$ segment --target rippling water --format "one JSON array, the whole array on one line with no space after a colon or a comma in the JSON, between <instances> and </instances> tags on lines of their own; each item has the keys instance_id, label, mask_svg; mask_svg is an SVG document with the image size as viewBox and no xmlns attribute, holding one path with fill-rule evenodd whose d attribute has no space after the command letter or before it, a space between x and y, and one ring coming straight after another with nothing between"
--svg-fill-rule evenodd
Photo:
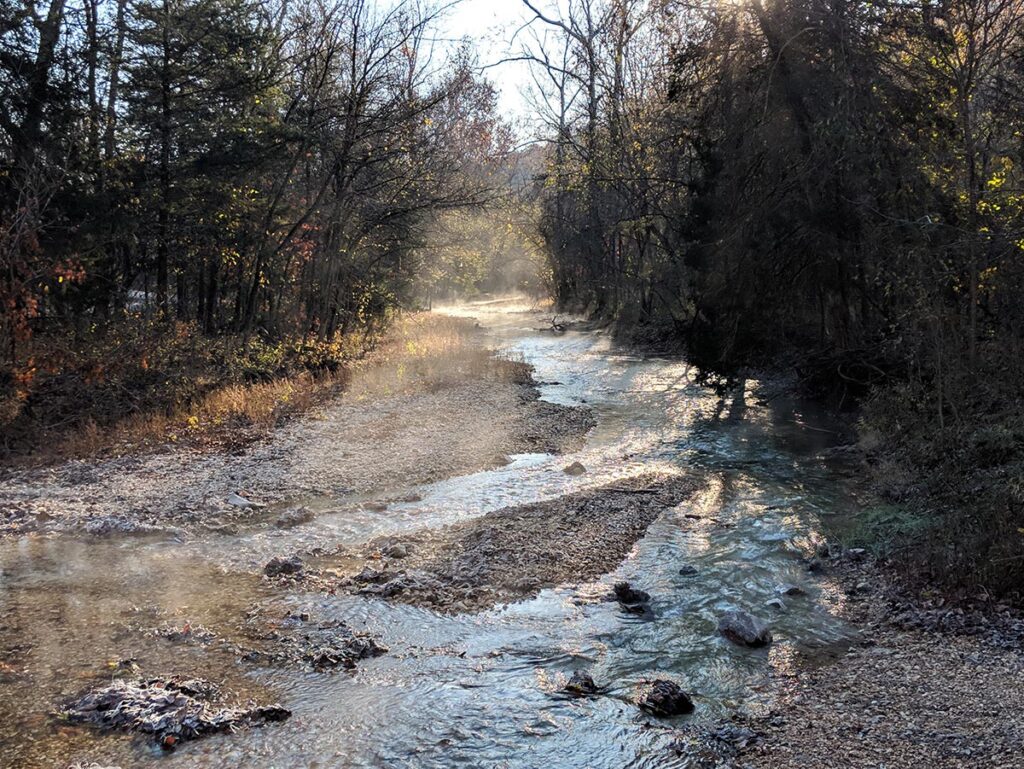
<instances>
[{"instance_id":1,"label":"rippling water","mask_svg":"<svg viewBox=\"0 0 1024 769\"><path fill-rule=\"evenodd\" d=\"M767 674L790 667L796 654L842 644L851 634L832 614L836 597L807 575L799 558L824 516L841 515L851 506L848 481L814 457L835 438L827 423L778 398L761 407L750 397L722 399L697 385L684 362L622 354L600 333L542 333L540 316L508 302L454 307L449 312L478 317L497 347L534 364L546 400L590 404L599 420L584 449L574 456L521 455L502 468L412 489L420 498L374 514L355 507L356 500L298 500L323 512L313 523L284 532L262 524L234 536L212 535L183 542L139 540L83 543L70 538L28 539L0 545L0 767L57 767L75 761L136 766L159 762L169 767L540 767L686 767L689 758L670 749L674 729L688 720L658 720L643 714L628 701L637 683L655 677L673 677L694 695L698 710L689 720L714 720L736 709L754 713L769 706ZM420 609L349 596L285 595L261 583L258 569L272 554L359 542L377 535L466 519L504 506L557 496L651 469L674 467L707 476L705 492L657 521L619 569L596 585L568 585L519 604L469 617L442 617ZM90 685L111 661L133 657L146 674L181 673L210 678L241 694L278 699L295 712L288 723L194 742L165 757L141 738L105 735L61 725L48 715L56 703ZM230 639L242 633L243 615L255 604L270 612L303 609L316 619L337 618L378 635L392 652L361 664L355 673L315 673L243 667L219 646L176 645L140 632L166 621L199 623ZM728 644L714 632L719 612L740 607L771 620L777 642L768 650L744 650ZM625 577L653 595L650 613L637 617L597 599L611 582ZM588 668L607 695L583 700L558 696L560 684L577 668ZM788 599L782 612L764 606L782 582L806 586L809 597ZM560 469L576 459L589 469L580 477L566 476ZM678 573L684 564L697 568L693 577Z\"/></svg>"}]
</instances>

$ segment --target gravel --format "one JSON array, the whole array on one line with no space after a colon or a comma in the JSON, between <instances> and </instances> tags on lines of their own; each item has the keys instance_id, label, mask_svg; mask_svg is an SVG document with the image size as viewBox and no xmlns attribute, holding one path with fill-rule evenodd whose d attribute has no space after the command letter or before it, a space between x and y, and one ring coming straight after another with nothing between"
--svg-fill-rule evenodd
<instances>
[{"instance_id":1,"label":"gravel","mask_svg":"<svg viewBox=\"0 0 1024 769\"><path fill-rule=\"evenodd\" d=\"M760 737L744 747L735 765L753 769L826 768L947 769L1007 769L1024 766L1024 652L1022 625L1005 607L946 606L937 596L915 596L861 554L830 559L824 575L841 597L839 613L860 629L865 641L832 663L810 665L779 655L773 669L775 706L773 712L752 724Z\"/></svg>"},{"instance_id":2,"label":"gravel","mask_svg":"<svg viewBox=\"0 0 1024 769\"><path fill-rule=\"evenodd\" d=\"M351 592L423 606L450 613L473 612L531 597L542 589L569 582L591 581L613 570L663 511L686 500L701 487L696 479L679 475L647 474L610 485L533 504L505 508L464 523L371 542L358 554L348 553L340 571L335 564L326 563L318 581L325 590L346 589Z\"/></svg>"}]
</instances>

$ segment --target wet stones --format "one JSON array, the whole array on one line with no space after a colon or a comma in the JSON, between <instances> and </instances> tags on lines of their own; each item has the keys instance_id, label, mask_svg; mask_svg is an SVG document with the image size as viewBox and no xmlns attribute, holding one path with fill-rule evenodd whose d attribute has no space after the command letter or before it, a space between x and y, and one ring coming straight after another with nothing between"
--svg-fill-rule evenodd
<instances>
[{"instance_id":1,"label":"wet stones","mask_svg":"<svg viewBox=\"0 0 1024 769\"><path fill-rule=\"evenodd\" d=\"M173 643L186 643L206 645L218 640L216 634L201 625L186 622L181 626L170 624L164 625L153 630L153 635L167 640Z\"/></svg>"},{"instance_id":2,"label":"wet stones","mask_svg":"<svg viewBox=\"0 0 1024 769\"><path fill-rule=\"evenodd\" d=\"M272 629L262 634L260 647L252 648L238 648L238 652L246 661L287 665L294 665L317 671L325 671L337 668L352 670L360 661L386 654L388 649L368 634L354 631L343 621L311 622L307 613L294 614L289 613L278 624L278 628L287 630Z\"/></svg>"},{"instance_id":3,"label":"wet stones","mask_svg":"<svg viewBox=\"0 0 1024 769\"><path fill-rule=\"evenodd\" d=\"M288 576L295 576L300 575L303 571L303 561L297 556L291 556L286 558L282 557L276 557L270 560L264 567L264 574L269 577Z\"/></svg>"},{"instance_id":4,"label":"wet stones","mask_svg":"<svg viewBox=\"0 0 1024 769\"><path fill-rule=\"evenodd\" d=\"M691 565L684 565L679 569L678 573L682 576L693 576L698 574L698 569Z\"/></svg>"},{"instance_id":5,"label":"wet stones","mask_svg":"<svg viewBox=\"0 0 1024 769\"><path fill-rule=\"evenodd\" d=\"M658 717L670 717L692 713L694 709L694 703L688 694L677 684L672 681L659 679L651 682L646 692L637 703L642 710Z\"/></svg>"},{"instance_id":6,"label":"wet stones","mask_svg":"<svg viewBox=\"0 0 1024 769\"><path fill-rule=\"evenodd\" d=\"M396 542L385 547L382 551L383 554L389 558L398 559L403 559L409 556L411 551L409 545L400 542Z\"/></svg>"},{"instance_id":7,"label":"wet stones","mask_svg":"<svg viewBox=\"0 0 1024 769\"><path fill-rule=\"evenodd\" d=\"M376 584L387 580L389 577L388 573L384 570L375 569L369 566L365 566L361 571L351 577L352 583L363 584Z\"/></svg>"},{"instance_id":8,"label":"wet stones","mask_svg":"<svg viewBox=\"0 0 1024 769\"><path fill-rule=\"evenodd\" d=\"M577 461L570 464L563 469L563 473L570 476L580 476L586 473L587 469L584 465Z\"/></svg>"},{"instance_id":9,"label":"wet stones","mask_svg":"<svg viewBox=\"0 0 1024 769\"><path fill-rule=\"evenodd\" d=\"M796 585L790 584L781 584L776 589L776 593L782 596L792 597L801 596L805 596L807 593L805 589Z\"/></svg>"},{"instance_id":10,"label":"wet stones","mask_svg":"<svg viewBox=\"0 0 1024 769\"><path fill-rule=\"evenodd\" d=\"M314 512L305 507L300 507L285 511L282 515L277 518L274 525L280 529L286 529L293 528L311 521L315 518Z\"/></svg>"},{"instance_id":11,"label":"wet stones","mask_svg":"<svg viewBox=\"0 0 1024 769\"><path fill-rule=\"evenodd\" d=\"M585 696L597 694L599 690L593 678L588 672L577 670L573 674L562 690L570 694L578 696Z\"/></svg>"},{"instance_id":12,"label":"wet stones","mask_svg":"<svg viewBox=\"0 0 1024 769\"><path fill-rule=\"evenodd\" d=\"M766 646L772 642L772 634L767 624L743 611L730 611L719 618L718 630L721 635L735 644L752 648L757 648Z\"/></svg>"},{"instance_id":13,"label":"wet stones","mask_svg":"<svg viewBox=\"0 0 1024 769\"><path fill-rule=\"evenodd\" d=\"M322 670L339 667L354 669L359 661L383 655L389 650L367 635L355 633L341 623L319 625L310 632L302 634L298 641L298 652L295 656L299 661L316 670Z\"/></svg>"},{"instance_id":14,"label":"wet stones","mask_svg":"<svg viewBox=\"0 0 1024 769\"><path fill-rule=\"evenodd\" d=\"M646 609L650 601L650 595L644 591L632 587L629 582L624 581L616 583L613 587L613 593L614 597L625 610L635 613L643 613Z\"/></svg>"},{"instance_id":15,"label":"wet stones","mask_svg":"<svg viewBox=\"0 0 1024 769\"><path fill-rule=\"evenodd\" d=\"M95 517L87 521L84 526L84 531L91 536L100 538L118 536L135 536L139 537L167 535L180 539L184 539L184 533L181 529L170 527L163 527L142 522L133 518L115 515Z\"/></svg>"},{"instance_id":16,"label":"wet stones","mask_svg":"<svg viewBox=\"0 0 1024 769\"><path fill-rule=\"evenodd\" d=\"M173 750L179 743L214 733L230 731L243 726L255 726L288 719L292 712L278 704L245 708L235 707L219 707L220 692L217 686L206 680L171 677L128 682L116 681L107 686L93 690L66 704L60 715L70 722L104 729L148 734L166 750Z\"/></svg>"}]
</instances>

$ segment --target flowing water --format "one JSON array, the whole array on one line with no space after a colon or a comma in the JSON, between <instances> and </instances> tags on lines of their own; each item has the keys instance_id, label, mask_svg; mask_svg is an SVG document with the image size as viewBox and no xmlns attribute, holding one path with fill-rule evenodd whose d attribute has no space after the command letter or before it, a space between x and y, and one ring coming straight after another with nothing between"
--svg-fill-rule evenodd
<instances>
[{"instance_id":1,"label":"flowing water","mask_svg":"<svg viewBox=\"0 0 1024 769\"><path fill-rule=\"evenodd\" d=\"M825 517L844 515L851 507L849 481L815 457L837 437L827 422L780 398L759 406L750 393L724 399L697 385L685 362L625 354L599 333L571 332L559 337L538 329L540 316L510 303L462 306L449 312L478 317L496 347L534 364L544 398L565 404L588 403L599 421L583 450L574 456L520 455L505 467L411 489L397 481L392 496L417 495L382 512L368 512L344 499L297 500L323 512L313 523L284 532L261 524L236 534L85 542L71 538L29 538L0 546L0 767L61 767L73 762L128 766L297 768L332 767L686 767L690 759L670 748L679 726L713 721L739 709L754 714L770 706L768 675L791 667L798 655L843 647L852 632L833 616L838 596L806 573L801 558ZM518 604L471 616L451 617L368 598L286 592L259 579L259 568L271 555L355 543L383 534L466 519L512 504L546 499L652 469L672 468L703 475L708 485L698 497L656 521L620 567L597 585L567 585ZM210 678L243 697L278 700L295 712L284 724L196 741L166 756L141 737L107 735L63 724L49 714L62 700L94 684L105 668L130 658L148 675L179 673ZM303 610L317 620L338 619L380 637L390 653L361 663L356 672L318 673L240 663L224 644L174 644L147 631L165 622L200 624L229 640L244 636L245 617L254 606L264 614ZM629 700L637 684L655 677L674 678L694 695L698 711L688 718L661 720L642 714ZM767 650L741 650L718 637L715 618L728 608L743 608L772 621L776 642ZM628 579L653 595L650 613L634 616L596 598L618 579ZM557 694L567 675L584 667L608 690L602 697L575 700ZM782 582L805 586L809 596L789 599L783 612L764 606ZM589 470L574 478L560 470L577 459ZM681 575L683 565L695 567L696 575Z\"/></svg>"}]
</instances>

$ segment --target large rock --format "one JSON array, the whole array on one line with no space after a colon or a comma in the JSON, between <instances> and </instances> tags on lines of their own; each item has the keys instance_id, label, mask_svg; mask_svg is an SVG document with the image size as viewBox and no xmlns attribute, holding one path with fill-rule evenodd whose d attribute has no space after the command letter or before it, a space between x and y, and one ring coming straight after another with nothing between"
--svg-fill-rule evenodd
<instances>
[{"instance_id":1,"label":"large rock","mask_svg":"<svg viewBox=\"0 0 1024 769\"><path fill-rule=\"evenodd\" d=\"M599 690L593 678L588 672L576 670L565 686L564 691L571 694L582 696L596 694Z\"/></svg>"},{"instance_id":2,"label":"large rock","mask_svg":"<svg viewBox=\"0 0 1024 769\"><path fill-rule=\"evenodd\" d=\"M660 717L668 717L692 713L695 705L689 695L685 692L674 682L666 680L655 680L651 684L649 689L638 703L639 707L647 712Z\"/></svg>"},{"instance_id":3,"label":"large rock","mask_svg":"<svg viewBox=\"0 0 1024 769\"><path fill-rule=\"evenodd\" d=\"M571 476L580 476L586 473L587 471L586 467L581 463L577 461L567 466L563 470L564 473Z\"/></svg>"},{"instance_id":4,"label":"large rock","mask_svg":"<svg viewBox=\"0 0 1024 769\"><path fill-rule=\"evenodd\" d=\"M745 612L739 611L732 611L725 614L719 619L718 630L727 639L737 644L754 648L766 646L772 642L772 634L767 624Z\"/></svg>"},{"instance_id":5,"label":"large rock","mask_svg":"<svg viewBox=\"0 0 1024 769\"><path fill-rule=\"evenodd\" d=\"M312 521L315 517L314 513L307 507L300 507L285 511L275 522L275 527L285 529L292 528Z\"/></svg>"},{"instance_id":6,"label":"large rock","mask_svg":"<svg viewBox=\"0 0 1024 769\"><path fill-rule=\"evenodd\" d=\"M292 556L288 558L275 557L265 565L264 572L267 576L272 577L283 575L295 575L300 574L303 570L303 561L297 556Z\"/></svg>"}]
</instances>

